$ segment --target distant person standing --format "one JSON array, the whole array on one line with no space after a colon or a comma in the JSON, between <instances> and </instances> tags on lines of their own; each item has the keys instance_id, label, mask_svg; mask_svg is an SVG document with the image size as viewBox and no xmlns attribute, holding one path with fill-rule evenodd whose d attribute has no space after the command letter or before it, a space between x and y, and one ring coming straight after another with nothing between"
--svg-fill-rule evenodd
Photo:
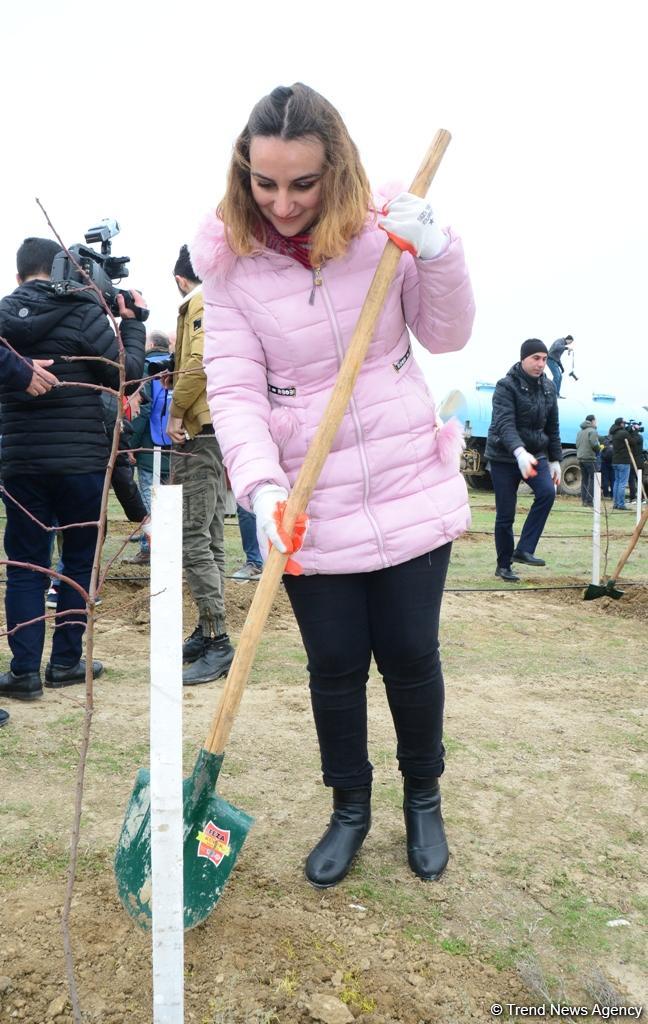
<instances>
[{"instance_id":1,"label":"distant person standing","mask_svg":"<svg viewBox=\"0 0 648 1024\"><path fill-rule=\"evenodd\" d=\"M613 509L620 510L626 510L625 496L630 474L630 457L625 441L630 442L630 431L622 417L617 417L609 430L613 452L612 461L614 473L613 502Z\"/></svg>"},{"instance_id":2,"label":"distant person standing","mask_svg":"<svg viewBox=\"0 0 648 1024\"><path fill-rule=\"evenodd\" d=\"M570 334L562 338L560 338L553 342L548 351L547 366L552 375L557 397L561 397L560 393L562 378L565 370L562 364L562 357L566 350L572 351L574 340Z\"/></svg>"},{"instance_id":3,"label":"distant person standing","mask_svg":"<svg viewBox=\"0 0 648 1024\"><path fill-rule=\"evenodd\" d=\"M535 557L534 553L555 499L556 489L560 482L562 449L560 440L557 400L554 386L544 374L548 350L540 339L528 339L521 346L520 359L497 384L493 395L492 414L485 454L488 461L496 498L495 541L497 556L496 576L508 582L519 582L519 577L511 568L512 561L534 566L545 566L545 560ZM516 548L513 531L518 487L523 478L534 492L534 500L525 522Z\"/></svg>"},{"instance_id":4,"label":"distant person standing","mask_svg":"<svg viewBox=\"0 0 648 1024\"><path fill-rule=\"evenodd\" d=\"M183 485L183 563L189 588L198 610L198 624L183 646L183 661L190 663L183 670L183 686L206 683L227 674L234 655L226 630L224 595L225 560L224 545L224 523L226 496L226 479L221 450L212 425L206 390L206 376L203 366L204 337L202 284L193 269L187 246L183 244L174 268L174 277L182 298L179 309L175 355L175 367L172 378L173 396L166 432L174 443L171 461L172 483Z\"/></svg>"},{"instance_id":5,"label":"distant person standing","mask_svg":"<svg viewBox=\"0 0 648 1024\"><path fill-rule=\"evenodd\" d=\"M581 502L583 506L593 506L594 475L596 468L596 463L601 447L597 430L596 416L589 414L581 424L576 437L576 452L581 472Z\"/></svg>"}]
</instances>

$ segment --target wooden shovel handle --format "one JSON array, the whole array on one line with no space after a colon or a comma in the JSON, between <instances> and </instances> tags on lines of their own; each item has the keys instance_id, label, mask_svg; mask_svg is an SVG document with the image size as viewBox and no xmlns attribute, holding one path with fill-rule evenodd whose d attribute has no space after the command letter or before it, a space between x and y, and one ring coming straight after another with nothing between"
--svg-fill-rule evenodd
<instances>
[{"instance_id":1,"label":"wooden shovel handle","mask_svg":"<svg viewBox=\"0 0 648 1024\"><path fill-rule=\"evenodd\" d=\"M305 510L343 418L389 288L401 255L401 250L389 239L380 259L323 417L310 445L288 500L282 526L288 536L292 535L297 516ZM223 754L251 670L257 647L283 573L288 558L273 547L267 559L243 628L219 704L204 746L210 753ZM450 133L439 129L408 191L423 198L426 194L451 138Z\"/></svg>"},{"instance_id":2,"label":"wooden shovel handle","mask_svg":"<svg viewBox=\"0 0 648 1024\"><path fill-rule=\"evenodd\" d=\"M635 547L648 518L648 506L644 511L639 521L636 525L631 536L630 540L615 569L614 574L611 578L616 582L627 560Z\"/></svg>"}]
</instances>

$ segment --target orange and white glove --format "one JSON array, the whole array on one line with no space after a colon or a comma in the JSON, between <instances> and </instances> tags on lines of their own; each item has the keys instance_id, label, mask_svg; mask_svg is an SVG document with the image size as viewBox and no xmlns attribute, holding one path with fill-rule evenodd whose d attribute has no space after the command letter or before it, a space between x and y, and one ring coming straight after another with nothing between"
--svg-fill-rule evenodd
<instances>
[{"instance_id":1,"label":"orange and white glove","mask_svg":"<svg viewBox=\"0 0 648 1024\"><path fill-rule=\"evenodd\" d=\"M378 224L398 247L424 260L431 259L439 255L448 246L448 238L439 225L432 208L427 201L407 192L401 192L383 208L382 215L378 220Z\"/></svg>"},{"instance_id":2,"label":"orange and white glove","mask_svg":"<svg viewBox=\"0 0 648 1024\"><path fill-rule=\"evenodd\" d=\"M537 465L537 459L532 455L523 447L519 446L513 453L517 461L520 472L522 476L525 480L537 475L537 471L535 468Z\"/></svg>"},{"instance_id":3,"label":"orange and white glove","mask_svg":"<svg viewBox=\"0 0 648 1024\"><path fill-rule=\"evenodd\" d=\"M253 512L256 517L257 535L264 561L267 557L269 548L273 545L284 554L292 554L301 548L308 523L308 518L304 512L298 517L294 527L292 537L288 536L281 527L288 497L286 489L278 485L268 483L258 486L251 496ZM300 575L303 571L299 563L289 558L284 569L285 574Z\"/></svg>"},{"instance_id":4,"label":"orange and white glove","mask_svg":"<svg viewBox=\"0 0 648 1024\"><path fill-rule=\"evenodd\" d=\"M559 487L561 482L561 465L559 461L549 462L549 470L551 474L552 479L556 487Z\"/></svg>"}]
</instances>

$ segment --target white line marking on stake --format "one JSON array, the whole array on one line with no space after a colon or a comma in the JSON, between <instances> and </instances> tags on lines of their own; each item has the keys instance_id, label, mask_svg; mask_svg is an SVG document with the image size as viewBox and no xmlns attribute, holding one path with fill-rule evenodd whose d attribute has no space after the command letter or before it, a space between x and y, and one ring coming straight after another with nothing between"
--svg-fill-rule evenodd
<instances>
[{"instance_id":1,"label":"white line marking on stake","mask_svg":"<svg viewBox=\"0 0 648 1024\"><path fill-rule=\"evenodd\" d=\"M601 509L601 472L594 472L594 479L593 510L593 545L592 568L592 584L598 586L600 582L600 531Z\"/></svg>"},{"instance_id":2,"label":"white line marking on stake","mask_svg":"<svg viewBox=\"0 0 648 1024\"><path fill-rule=\"evenodd\" d=\"M152 485L157 487L160 483L161 475L161 448L158 446L154 446L153 461L153 476Z\"/></svg>"},{"instance_id":3,"label":"white line marking on stake","mask_svg":"<svg viewBox=\"0 0 648 1024\"><path fill-rule=\"evenodd\" d=\"M161 486L157 483L152 489L152 518L154 542L151 554L150 750L151 766L151 839L153 996L154 1024L182 1024L184 1017L184 953L182 777L182 486Z\"/></svg>"}]
</instances>

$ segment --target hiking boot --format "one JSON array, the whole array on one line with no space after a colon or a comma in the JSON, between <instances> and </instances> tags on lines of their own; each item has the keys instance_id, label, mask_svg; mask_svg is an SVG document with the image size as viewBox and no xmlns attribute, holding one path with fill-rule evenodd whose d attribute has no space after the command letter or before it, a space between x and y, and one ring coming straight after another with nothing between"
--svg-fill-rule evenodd
<instances>
[{"instance_id":1,"label":"hiking boot","mask_svg":"<svg viewBox=\"0 0 648 1024\"><path fill-rule=\"evenodd\" d=\"M247 562L242 566L232 575L232 579L240 583L242 583L257 579L262 575L263 567L251 562Z\"/></svg>"},{"instance_id":2,"label":"hiking boot","mask_svg":"<svg viewBox=\"0 0 648 1024\"><path fill-rule=\"evenodd\" d=\"M43 690L40 672L30 672L22 674L15 674L10 670L0 676L0 697L8 697L29 702L43 697Z\"/></svg>"},{"instance_id":3,"label":"hiking boot","mask_svg":"<svg viewBox=\"0 0 648 1024\"><path fill-rule=\"evenodd\" d=\"M333 812L327 830L308 856L305 866L305 877L310 884L317 888L327 888L333 886L343 879L349 871L355 856L361 847L369 831L371 823L371 785L350 789L333 789Z\"/></svg>"},{"instance_id":4,"label":"hiking boot","mask_svg":"<svg viewBox=\"0 0 648 1024\"><path fill-rule=\"evenodd\" d=\"M187 686L206 683L227 675L234 656L234 650L226 633L219 637L211 638L204 641L203 653L191 664L183 670L183 685Z\"/></svg>"},{"instance_id":5,"label":"hiking boot","mask_svg":"<svg viewBox=\"0 0 648 1024\"><path fill-rule=\"evenodd\" d=\"M45 670L45 686L49 688L59 688L85 682L86 666L85 659L80 659L76 665L72 666L59 666L48 663ZM104 669L103 663L97 660L93 660L93 678L97 678L103 673Z\"/></svg>"},{"instance_id":6,"label":"hiking boot","mask_svg":"<svg viewBox=\"0 0 648 1024\"><path fill-rule=\"evenodd\" d=\"M182 653L183 662L193 662L200 657L204 652L206 644L209 638L204 635L201 625L198 624L190 636L186 638L183 644Z\"/></svg>"},{"instance_id":7,"label":"hiking boot","mask_svg":"<svg viewBox=\"0 0 648 1024\"><path fill-rule=\"evenodd\" d=\"M133 556L122 559L123 564L128 564L144 566L150 566L150 552L147 552L140 550Z\"/></svg>"},{"instance_id":8,"label":"hiking boot","mask_svg":"<svg viewBox=\"0 0 648 1024\"><path fill-rule=\"evenodd\" d=\"M528 552L518 550L513 552L512 560L518 562L533 566L545 566L546 564L545 560L539 558Z\"/></svg>"},{"instance_id":9,"label":"hiking boot","mask_svg":"<svg viewBox=\"0 0 648 1024\"><path fill-rule=\"evenodd\" d=\"M449 853L441 811L441 799L438 779L421 779L405 778L403 807L406 828L408 861L411 869L420 878L427 881L438 879L446 867L449 857Z\"/></svg>"},{"instance_id":10,"label":"hiking boot","mask_svg":"<svg viewBox=\"0 0 648 1024\"><path fill-rule=\"evenodd\" d=\"M498 566L495 571L495 576L500 578L508 582L519 582L520 578L512 569L511 567L500 567Z\"/></svg>"},{"instance_id":11,"label":"hiking boot","mask_svg":"<svg viewBox=\"0 0 648 1024\"><path fill-rule=\"evenodd\" d=\"M4 726L4 725L8 724L10 717L9 713L3 709L0 709L0 727Z\"/></svg>"}]
</instances>

